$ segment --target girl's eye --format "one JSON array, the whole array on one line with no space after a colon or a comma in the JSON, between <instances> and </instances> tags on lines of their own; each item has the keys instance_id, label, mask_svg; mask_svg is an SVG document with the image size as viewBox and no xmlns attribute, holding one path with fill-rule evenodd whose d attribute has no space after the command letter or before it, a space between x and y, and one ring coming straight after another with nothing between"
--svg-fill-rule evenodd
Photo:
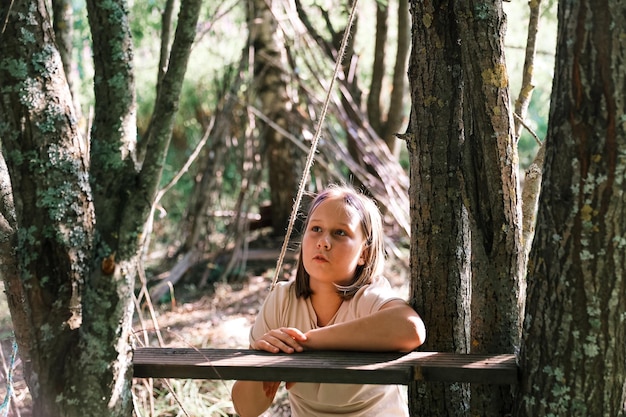
<instances>
[{"instance_id":1,"label":"girl's eye","mask_svg":"<svg viewBox=\"0 0 626 417\"><path fill-rule=\"evenodd\" d=\"M348 234L343 230L338 230L334 233L340 236L345 236Z\"/></svg>"},{"instance_id":2,"label":"girl's eye","mask_svg":"<svg viewBox=\"0 0 626 417\"><path fill-rule=\"evenodd\" d=\"M321 231L321 227L317 226L312 226L311 229L311 231L315 232L319 232Z\"/></svg>"}]
</instances>

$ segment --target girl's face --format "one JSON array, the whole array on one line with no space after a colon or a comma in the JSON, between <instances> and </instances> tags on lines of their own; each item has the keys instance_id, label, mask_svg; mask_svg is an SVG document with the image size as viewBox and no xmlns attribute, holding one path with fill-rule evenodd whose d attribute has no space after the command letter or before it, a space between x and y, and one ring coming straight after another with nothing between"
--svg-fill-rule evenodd
<instances>
[{"instance_id":1,"label":"girl's face","mask_svg":"<svg viewBox=\"0 0 626 417\"><path fill-rule=\"evenodd\" d=\"M362 229L360 217L356 209L344 202L343 198L337 197L330 197L319 204L311 214L302 241L302 264L310 276L310 284L313 289L318 283L334 283L342 285L349 285L354 278L356 267L364 264L366 247L366 240Z\"/></svg>"}]
</instances>

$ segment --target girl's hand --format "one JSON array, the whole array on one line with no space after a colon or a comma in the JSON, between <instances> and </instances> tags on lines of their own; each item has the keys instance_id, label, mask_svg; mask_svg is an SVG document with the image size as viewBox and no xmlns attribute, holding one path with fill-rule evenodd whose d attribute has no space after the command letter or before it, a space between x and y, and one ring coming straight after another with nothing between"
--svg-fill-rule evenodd
<instances>
[{"instance_id":1,"label":"girl's hand","mask_svg":"<svg viewBox=\"0 0 626 417\"><path fill-rule=\"evenodd\" d=\"M264 334L262 337L251 344L251 348L257 350L262 350L274 353L282 352L287 353L302 352L305 348L299 343L307 341L307 336L298 329L282 327L283 328L274 329Z\"/></svg>"},{"instance_id":2,"label":"girl's hand","mask_svg":"<svg viewBox=\"0 0 626 417\"><path fill-rule=\"evenodd\" d=\"M263 384L263 389L266 397L273 400L274 396L275 396L280 385L280 381L277 382L273 381L264 381Z\"/></svg>"},{"instance_id":3,"label":"girl's hand","mask_svg":"<svg viewBox=\"0 0 626 417\"><path fill-rule=\"evenodd\" d=\"M263 389L266 397L273 400L273 399L276 394L281 382L269 381L264 381L263 384ZM295 383L291 382L286 382L285 386L288 391Z\"/></svg>"}]
</instances>

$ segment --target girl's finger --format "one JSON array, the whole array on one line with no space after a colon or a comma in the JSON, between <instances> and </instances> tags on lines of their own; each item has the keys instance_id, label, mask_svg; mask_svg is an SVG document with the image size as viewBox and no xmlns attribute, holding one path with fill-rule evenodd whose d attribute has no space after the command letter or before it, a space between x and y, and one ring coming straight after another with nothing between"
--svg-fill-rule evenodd
<instances>
[{"instance_id":1,"label":"girl's finger","mask_svg":"<svg viewBox=\"0 0 626 417\"><path fill-rule=\"evenodd\" d=\"M282 351L286 353L292 353L295 351L302 351L303 349L297 341L292 336L281 329L276 329L265 335L264 335L263 339L269 343Z\"/></svg>"},{"instance_id":2,"label":"girl's finger","mask_svg":"<svg viewBox=\"0 0 626 417\"><path fill-rule=\"evenodd\" d=\"M302 341L302 342L307 340L307 337L303 332L296 328L281 328L280 330L284 333L290 336L293 340L298 341Z\"/></svg>"}]
</instances>

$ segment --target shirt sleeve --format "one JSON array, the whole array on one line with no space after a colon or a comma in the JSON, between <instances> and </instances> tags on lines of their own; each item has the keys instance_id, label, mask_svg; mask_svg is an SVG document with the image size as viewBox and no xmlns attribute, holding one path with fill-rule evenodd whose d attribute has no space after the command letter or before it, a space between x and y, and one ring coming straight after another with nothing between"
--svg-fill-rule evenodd
<instances>
[{"instance_id":1,"label":"shirt sleeve","mask_svg":"<svg viewBox=\"0 0 626 417\"><path fill-rule=\"evenodd\" d=\"M292 282L279 282L268 295L263 304L250 331L250 345L269 331L283 326L285 312L289 307Z\"/></svg>"},{"instance_id":2,"label":"shirt sleeve","mask_svg":"<svg viewBox=\"0 0 626 417\"><path fill-rule=\"evenodd\" d=\"M399 300L407 302L395 292L385 277L376 277L372 283L360 289L353 298L351 305L356 309L355 313L356 317L364 317L372 314L378 311L387 303L393 300Z\"/></svg>"}]
</instances>

